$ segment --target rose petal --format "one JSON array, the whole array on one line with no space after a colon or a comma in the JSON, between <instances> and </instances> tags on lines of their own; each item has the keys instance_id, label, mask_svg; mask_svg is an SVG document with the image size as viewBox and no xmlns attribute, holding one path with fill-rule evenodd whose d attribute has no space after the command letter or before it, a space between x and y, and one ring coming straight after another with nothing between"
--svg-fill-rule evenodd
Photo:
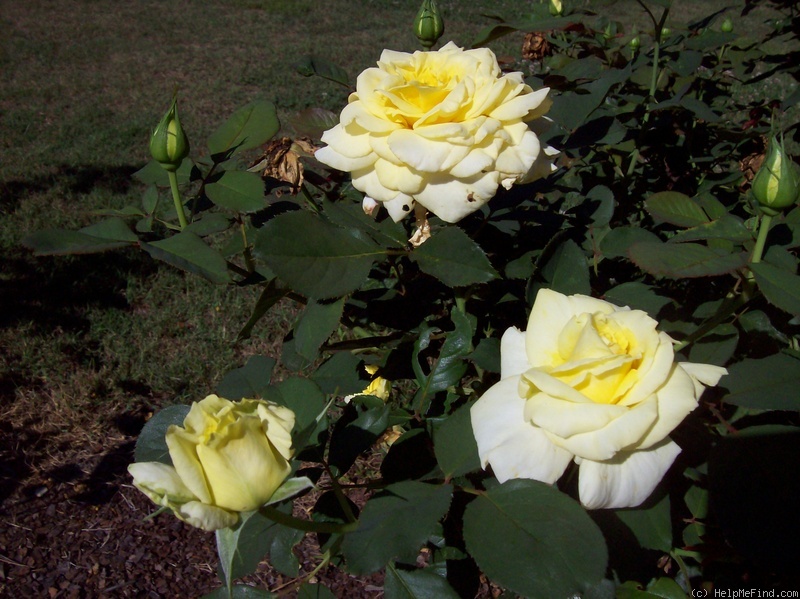
<instances>
[{"instance_id":1,"label":"rose petal","mask_svg":"<svg viewBox=\"0 0 800 599\"><path fill-rule=\"evenodd\" d=\"M291 471L291 466L270 441L264 433L260 419L250 417L237 420L218 439L219 443L212 443L197 446L197 455L203 467L214 501L207 502L232 511L246 511L255 509L266 502Z\"/></svg>"},{"instance_id":2,"label":"rose petal","mask_svg":"<svg viewBox=\"0 0 800 599\"><path fill-rule=\"evenodd\" d=\"M239 515L236 513L232 513L221 508L196 501L192 501L180 506L175 513L182 520L193 526L210 532L220 529L234 526L239 520Z\"/></svg>"},{"instance_id":3,"label":"rose petal","mask_svg":"<svg viewBox=\"0 0 800 599\"><path fill-rule=\"evenodd\" d=\"M198 499L183 482L174 467L156 462L139 462L128 465L128 471L132 476L134 485L158 505L167 507L170 503L182 503Z\"/></svg>"},{"instance_id":4,"label":"rose petal","mask_svg":"<svg viewBox=\"0 0 800 599\"><path fill-rule=\"evenodd\" d=\"M426 186L423 191L415 196L415 200L446 222L454 223L478 209L490 200L494 195L498 185L496 172L490 172L462 180L455 180L445 175L431 175Z\"/></svg>"},{"instance_id":5,"label":"rose petal","mask_svg":"<svg viewBox=\"0 0 800 599\"><path fill-rule=\"evenodd\" d=\"M525 350L525 333L514 327L506 330L501 339L500 353L501 359L501 379L518 376L525 372L530 368Z\"/></svg>"},{"instance_id":6,"label":"rose petal","mask_svg":"<svg viewBox=\"0 0 800 599\"><path fill-rule=\"evenodd\" d=\"M523 420L524 401L517 393L518 382L516 377L509 377L492 386L471 408L472 425L482 465L491 464L495 475L501 483L512 478L528 478L552 484L561 476L572 458L571 454L552 444L540 430Z\"/></svg>"},{"instance_id":7,"label":"rose petal","mask_svg":"<svg viewBox=\"0 0 800 599\"><path fill-rule=\"evenodd\" d=\"M544 288L539 290L531 312L526 333L526 349L529 361L533 366L548 365L558 360L554 340L558 339L567 322L577 314L600 312L606 314L613 313L616 307L609 303L604 301L581 295L566 296L552 290Z\"/></svg>"},{"instance_id":8,"label":"rose petal","mask_svg":"<svg viewBox=\"0 0 800 599\"><path fill-rule=\"evenodd\" d=\"M212 503L212 497L203 469L196 452L198 440L196 436L186 432L183 428L173 425L168 428L166 436L166 441L173 464L180 478L193 495L205 503Z\"/></svg>"},{"instance_id":9,"label":"rose petal","mask_svg":"<svg viewBox=\"0 0 800 599\"><path fill-rule=\"evenodd\" d=\"M658 418L654 425L634 448L641 449L646 449L658 443L680 424L688 414L697 407L698 403L694 381L679 364L673 364L665 384L656 393L658 412Z\"/></svg>"},{"instance_id":10,"label":"rose petal","mask_svg":"<svg viewBox=\"0 0 800 599\"><path fill-rule=\"evenodd\" d=\"M579 473L579 495L582 504L589 509L637 507L648 498L670 467L681 450L679 446L667 438L660 444L648 450L620 453L612 460L601 462L584 459L576 459L580 466Z\"/></svg>"}]
</instances>

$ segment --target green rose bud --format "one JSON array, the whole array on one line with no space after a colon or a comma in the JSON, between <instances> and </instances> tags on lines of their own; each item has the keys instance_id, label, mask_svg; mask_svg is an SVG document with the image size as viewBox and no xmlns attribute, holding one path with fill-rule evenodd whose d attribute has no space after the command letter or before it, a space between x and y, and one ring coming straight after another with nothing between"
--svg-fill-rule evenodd
<instances>
[{"instance_id":1,"label":"green rose bud","mask_svg":"<svg viewBox=\"0 0 800 599\"><path fill-rule=\"evenodd\" d=\"M726 17L723 21L721 25L721 31L727 33L729 33L733 31L733 21L728 17Z\"/></svg>"},{"instance_id":2,"label":"green rose bud","mask_svg":"<svg viewBox=\"0 0 800 599\"><path fill-rule=\"evenodd\" d=\"M423 0L422 4L414 22L414 31L416 36L424 48L430 49L442 35L444 31L444 24L440 13L434 1L435 0Z\"/></svg>"},{"instance_id":3,"label":"green rose bud","mask_svg":"<svg viewBox=\"0 0 800 599\"><path fill-rule=\"evenodd\" d=\"M783 142L773 137L762 165L756 174L752 182L752 193L764 213L774 216L783 209L796 203L800 194L800 168L786 153Z\"/></svg>"},{"instance_id":4,"label":"green rose bud","mask_svg":"<svg viewBox=\"0 0 800 599\"><path fill-rule=\"evenodd\" d=\"M560 16L563 12L562 0L549 0L549 12L552 17Z\"/></svg>"},{"instance_id":5,"label":"green rose bud","mask_svg":"<svg viewBox=\"0 0 800 599\"><path fill-rule=\"evenodd\" d=\"M177 99L173 98L172 104L157 126L151 137L150 150L152 157L159 162L166 171L176 171L189 152L189 142L180 122L177 107Z\"/></svg>"},{"instance_id":6,"label":"green rose bud","mask_svg":"<svg viewBox=\"0 0 800 599\"><path fill-rule=\"evenodd\" d=\"M629 42L629 47L634 51L638 50L641 45L641 41L639 35L635 35Z\"/></svg>"}]
</instances>

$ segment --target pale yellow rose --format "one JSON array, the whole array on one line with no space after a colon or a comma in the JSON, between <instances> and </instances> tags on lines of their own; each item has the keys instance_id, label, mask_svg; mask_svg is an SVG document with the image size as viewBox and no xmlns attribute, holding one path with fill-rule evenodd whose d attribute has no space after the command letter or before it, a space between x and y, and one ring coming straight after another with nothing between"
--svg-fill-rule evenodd
<instances>
[{"instance_id":1,"label":"pale yellow rose","mask_svg":"<svg viewBox=\"0 0 800 599\"><path fill-rule=\"evenodd\" d=\"M515 328L508 329L501 340L501 380L488 390L471 409L472 424L482 465L490 464L500 483L512 478L528 478L555 484L573 459L579 466L579 493L581 502L588 508L617 508L638 506L647 499L681 450L667 435L696 407L705 386L714 386L727 371L714 365L674 362L673 340L644 312L581 295L566 296L547 289L538 292L525 333Z\"/></svg>"},{"instance_id":2,"label":"pale yellow rose","mask_svg":"<svg viewBox=\"0 0 800 599\"><path fill-rule=\"evenodd\" d=\"M447 222L455 222L483 206L496 194L499 185L509 189L514 183L528 181L548 175L554 169L551 158L557 152L549 147L542 147L538 135L526 124L543 116L551 105L546 88L535 91L525 83L521 72L503 74L493 53L485 48L465 50L450 42L437 51L408 53L384 50L377 66L362 72L337 125L324 133L322 139L327 145L315 153L320 161L334 168L351 173L354 187L385 206L394 220L398 221L413 211L417 203Z\"/></svg>"},{"instance_id":3,"label":"pale yellow rose","mask_svg":"<svg viewBox=\"0 0 800 599\"><path fill-rule=\"evenodd\" d=\"M234 525L239 519L238 512L254 510L267 503L291 472L290 460L293 454L291 433L295 420L294 411L269 401L244 399L235 403L211 394L203 400L193 404L181 427L172 424L167 431L166 440L173 466L154 462L134 463L128 469L134 479L134 485L158 505L172 509L177 517L199 528L213 530Z\"/></svg>"},{"instance_id":4,"label":"pale yellow rose","mask_svg":"<svg viewBox=\"0 0 800 599\"><path fill-rule=\"evenodd\" d=\"M358 395L371 395L376 397L385 402L389 399L391 388L391 382L380 376L375 376L379 368L374 365L365 365L365 369L368 374L373 377L370 383L364 390L357 394L346 395L344 398L345 403L349 403L352 399Z\"/></svg>"}]
</instances>

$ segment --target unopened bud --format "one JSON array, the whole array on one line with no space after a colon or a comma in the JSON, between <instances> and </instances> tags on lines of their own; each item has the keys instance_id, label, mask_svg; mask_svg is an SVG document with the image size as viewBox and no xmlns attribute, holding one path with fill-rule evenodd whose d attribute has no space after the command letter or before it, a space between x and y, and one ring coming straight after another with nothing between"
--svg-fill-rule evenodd
<instances>
[{"instance_id":1,"label":"unopened bud","mask_svg":"<svg viewBox=\"0 0 800 599\"><path fill-rule=\"evenodd\" d=\"M733 22L730 17L726 17L723 21L720 28L722 32L729 33L733 31Z\"/></svg>"},{"instance_id":2,"label":"unopened bud","mask_svg":"<svg viewBox=\"0 0 800 599\"><path fill-rule=\"evenodd\" d=\"M628 45L631 49L635 51L638 50L641 45L641 41L639 36L637 35L630 40Z\"/></svg>"},{"instance_id":3,"label":"unopened bud","mask_svg":"<svg viewBox=\"0 0 800 599\"><path fill-rule=\"evenodd\" d=\"M563 12L562 0L549 0L549 12L552 17L560 16Z\"/></svg>"},{"instance_id":4,"label":"unopened bud","mask_svg":"<svg viewBox=\"0 0 800 599\"><path fill-rule=\"evenodd\" d=\"M150 144L150 151L153 158L160 163L163 168L168 171L176 171L189 152L189 142L178 117L177 100L173 98L172 104L157 126L151 137Z\"/></svg>"},{"instance_id":5,"label":"unopened bud","mask_svg":"<svg viewBox=\"0 0 800 599\"><path fill-rule=\"evenodd\" d=\"M423 0L414 22L414 31L422 46L429 50L444 33L444 24L440 13L434 1L435 0Z\"/></svg>"},{"instance_id":6,"label":"unopened bud","mask_svg":"<svg viewBox=\"0 0 800 599\"><path fill-rule=\"evenodd\" d=\"M753 195L758 202L762 211L766 214L775 215L783 209L796 203L800 194L800 167L787 155L782 141L778 141L777 137L773 137L770 143L762 165L754 177L751 188Z\"/></svg>"}]
</instances>

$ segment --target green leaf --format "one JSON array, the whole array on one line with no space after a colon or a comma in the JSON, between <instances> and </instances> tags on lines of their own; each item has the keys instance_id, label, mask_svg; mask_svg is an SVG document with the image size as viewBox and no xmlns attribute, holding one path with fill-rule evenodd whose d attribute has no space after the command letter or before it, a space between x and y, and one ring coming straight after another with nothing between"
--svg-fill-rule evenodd
<instances>
[{"instance_id":1,"label":"green leaf","mask_svg":"<svg viewBox=\"0 0 800 599\"><path fill-rule=\"evenodd\" d=\"M552 108L548 113L548 118L552 118L555 122L569 132L574 131L586 123L590 121L590 115L601 106L612 87L627 80L632 74L632 62L624 69L609 69L603 72L600 78L582 85L576 86L574 90L563 92L556 97Z\"/></svg>"},{"instance_id":2,"label":"green leaf","mask_svg":"<svg viewBox=\"0 0 800 599\"><path fill-rule=\"evenodd\" d=\"M543 269L543 275L550 283L550 288L566 295L577 294L589 295L591 291L588 262L585 255L578 245L573 240L567 240L557 247L552 256Z\"/></svg>"},{"instance_id":3,"label":"green leaf","mask_svg":"<svg viewBox=\"0 0 800 599\"><path fill-rule=\"evenodd\" d=\"M317 421L318 417L326 405L325 398L318 386L312 380L296 377L290 377L279 383L268 388L264 394L264 398L287 407L294 411L296 420L293 432L293 436L300 433L309 428L316 431L326 428L327 423L324 419Z\"/></svg>"},{"instance_id":4,"label":"green leaf","mask_svg":"<svg viewBox=\"0 0 800 599\"><path fill-rule=\"evenodd\" d=\"M494 40L511 33L518 31L532 32L541 31L546 31L565 28L574 22L574 19L563 17L551 17L531 20L518 21L493 25L481 31L471 45L474 48L484 46Z\"/></svg>"},{"instance_id":5,"label":"green leaf","mask_svg":"<svg viewBox=\"0 0 800 599\"><path fill-rule=\"evenodd\" d=\"M612 229L604 236L600 243L600 249L603 255L608 258L624 257L628 258L630 247L634 244L640 242L660 242L659 238L653 233L640 227L630 227L626 226Z\"/></svg>"},{"instance_id":6,"label":"green leaf","mask_svg":"<svg viewBox=\"0 0 800 599\"><path fill-rule=\"evenodd\" d=\"M249 213L258 211L266 207L265 190L264 183L260 176L252 172L231 170L223 173L221 177L205 185L205 191L209 199L216 205L236 212Z\"/></svg>"},{"instance_id":7,"label":"green leaf","mask_svg":"<svg viewBox=\"0 0 800 599\"><path fill-rule=\"evenodd\" d=\"M92 225L80 229L79 232L97 238L116 241L123 241L131 243L136 243L140 240L137 235L131 231L129 227L123 219L117 217L113 217Z\"/></svg>"},{"instance_id":8,"label":"green leaf","mask_svg":"<svg viewBox=\"0 0 800 599\"><path fill-rule=\"evenodd\" d=\"M747 262L748 257L746 253L733 253L693 243L675 244L656 242L639 242L630 247L630 258L638 267L647 272L659 276L664 276L676 279L720 275L729 273L744 266Z\"/></svg>"},{"instance_id":9,"label":"green leaf","mask_svg":"<svg viewBox=\"0 0 800 599\"><path fill-rule=\"evenodd\" d=\"M279 486L264 506L271 506L285 501L292 498L309 489L314 488L314 483L307 477L294 477L286 480Z\"/></svg>"},{"instance_id":10,"label":"green leaf","mask_svg":"<svg viewBox=\"0 0 800 599\"><path fill-rule=\"evenodd\" d=\"M361 361L357 356L349 352L337 352L310 376L319 386L323 393L340 396L357 393L365 388L366 384L359 376L359 372Z\"/></svg>"},{"instance_id":11,"label":"green leaf","mask_svg":"<svg viewBox=\"0 0 800 599\"><path fill-rule=\"evenodd\" d=\"M260 319L281 299L286 295L287 290L278 286L274 278L267 282L257 302L252 314L237 336L237 341L241 341L250 338L253 329Z\"/></svg>"},{"instance_id":12,"label":"green leaf","mask_svg":"<svg viewBox=\"0 0 800 599\"><path fill-rule=\"evenodd\" d=\"M278 132L280 126L274 104L263 100L256 100L235 111L233 115L208 138L208 147L212 155L223 154L231 150L235 153L262 145Z\"/></svg>"},{"instance_id":13,"label":"green leaf","mask_svg":"<svg viewBox=\"0 0 800 599\"><path fill-rule=\"evenodd\" d=\"M272 372L276 364L275 360L270 357L256 355L249 358L245 366L233 370L227 373L217 386L216 391L219 396L234 401L246 398L251 399L263 397L270 384Z\"/></svg>"},{"instance_id":14,"label":"green leaf","mask_svg":"<svg viewBox=\"0 0 800 599\"><path fill-rule=\"evenodd\" d=\"M645 590L640 583L629 581L619 586L616 593L616 599L686 599L687 595L676 581L668 578L660 578L650 582Z\"/></svg>"},{"instance_id":15,"label":"green leaf","mask_svg":"<svg viewBox=\"0 0 800 599\"><path fill-rule=\"evenodd\" d=\"M444 577L437 574L431 568L410 570L399 569L390 563L386 569L384 584L384 591L386 599L458 599L459 595L452 588Z\"/></svg>"},{"instance_id":16,"label":"green leaf","mask_svg":"<svg viewBox=\"0 0 800 599\"><path fill-rule=\"evenodd\" d=\"M748 265L755 276L759 288L769 302L779 308L796 316L800 315L800 277L774 265L766 262Z\"/></svg>"},{"instance_id":17,"label":"green leaf","mask_svg":"<svg viewBox=\"0 0 800 599\"><path fill-rule=\"evenodd\" d=\"M170 187L169 177L167 171L155 160L151 160L142 168L131 176L148 185L155 185L159 187ZM184 159L176 172L177 180L180 186L188 183L192 180L201 176L199 170L190 159Z\"/></svg>"},{"instance_id":18,"label":"green leaf","mask_svg":"<svg viewBox=\"0 0 800 599\"><path fill-rule=\"evenodd\" d=\"M672 548L672 527L669 496L666 496L654 505L645 509L634 509L616 510L616 514L619 518L635 535L641 547L668 553Z\"/></svg>"},{"instance_id":19,"label":"green leaf","mask_svg":"<svg viewBox=\"0 0 800 599\"><path fill-rule=\"evenodd\" d=\"M294 328L295 348L298 353L310 361L314 361L317 357L319 348L337 328L343 311L344 303L344 298L328 303L310 301Z\"/></svg>"},{"instance_id":20,"label":"green leaf","mask_svg":"<svg viewBox=\"0 0 800 599\"><path fill-rule=\"evenodd\" d=\"M226 262L219 252L213 249L195 234L184 231L171 237L150 243L141 242L141 247L153 257L185 271L198 275L216 284L225 284L231 281Z\"/></svg>"},{"instance_id":21,"label":"green leaf","mask_svg":"<svg viewBox=\"0 0 800 599\"><path fill-rule=\"evenodd\" d=\"M298 590L296 599L337 599L336 597L328 588L321 584L304 583Z\"/></svg>"},{"instance_id":22,"label":"green leaf","mask_svg":"<svg viewBox=\"0 0 800 599\"><path fill-rule=\"evenodd\" d=\"M38 231L24 238L22 244L32 250L36 256L49 255L80 254L94 253L129 246L139 242L139 238L128 226L122 218L113 217L76 231L56 229Z\"/></svg>"},{"instance_id":23,"label":"green leaf","mask_svg":"<svg viewBox=\"0 0 800 599\"><path fill-rule=\"evenodd\" d=\"M800 360L783 353L778 353L762 359L746 359L733 365L728 368L728 375L722 378L720 385L728 389L729 393L724 399L729 403L747 408L781 410L800 410L800 395L796 392L800 387Z\"/></svg>"},{"instance_id":24,"label":"green leaf","mask_svg":"<svg viewBox=\"0 0 800 599\"><path fill-rule=\"evenodd\" d=\"M185 418L191 407L183 405L173 405L165 408L156 413L144 426L137 440L134 453L134 461L139 462L158 462L169 465L173 464L166 443L166 434L169 426L174 425L182 426Z\"/></svg>"},{"instance_id":25,"label":"green leaf","mask_svg":"<svg viewBox=\"0 0 800 599\"><path fill-rule=\"evenodd\" d=\"M625 282L607 291L604 295L604 299L621 306L627 306L632 308L646 311L651 317L655 318L664 306L668 305L673 302L670 298L659 295L650 285L638 282Z\"/></svg>"},{"instance_id":26,"label":"green leaf","mask_svg":"<svg viewBox=\"0 0 800 599\"><path fill-rule=\"evenodd\" d=\"M200 218L189 224L184 230L192 233L200 237L204 237L210 235L222 232L230 228L232 220L223 214L217 213L206 213Z\"/></svg>"},{"instance_id":27,"label":"green leaf","mask_svg":"<svg viewBox=\"0 0 800 599\"><path fill-rule=\"evenodd\" d=\"M594 209L591 215L591 219L594 227L603 227L609 224L614 212L614 195L611 189L603 185L597 185L590 190L586 196L587 203Z\"/></svg>"},{"instance_id":28,"label":"green leaf","mask_svg":"<svg viewBox=\"0 0 800 599\"><path fill-rule=\"evenodd\" d=\"M374 396L358 395L352 399L337 422L331 437L328 460L334 475L339 476L344 474L351 468L358 456L372 445L387 428L389 424L389 407L380 399Z\"/></svg>"},{"instance_id":29,"label":"green leaf","mask_svg":"<svg viewBox=\"0 0 800 599\"><path fill-rule=\"evenodd\" d=\"M246 585L234 585L231 590L230 596L227 588L221 587L210 593L203 596L202 599L274 599L279 596L265 590Z\"/></svg>"},{"instance_id":30,"label":"green leaf","mask_svg":"<svg viewBox=\"0 0 800 599\"><path fill-rule=\"evenodd\" d=\"M707 51L718 48L726 44L729 44L737 39L738 35L734 32L729 32L715 31L710 28L706 28L698 35L691 37L686 40L686 48L692 50L696 50Z\"/></svg>"},{"instance_id":31,"label":"green leaf","mask_svg":"<svg viewBox=\"0 0 800 599\"><path fill-rule=\"evenodd\" d=\"M434 394L458 383L466 370L467 366L462 359L472 351L471 341L472 335L471 326L467 317L455 308L450 314L455 327L453 331L447 334L438 358L431 367L429 373L425 373L420 362L420 353L429 347L431 335L435 329L428 329L422 333L415 344L412 359L412 366L420 389L415 393L414 404L419 413L425 413L431 398Z\"/></svg>"},{"instance_id":32,"label":"green leaf","mask_svg":"<svg viewBox=\"0 0 800 599\"><path fill-rule=\"evenodd\" d=\"M584 591L600 581L605 573L608 556L602 533L583 509L566 495L546 484L524 479L515 479L504 483L480 495L467 506L464 518L464 537L467 549L487 576L494 581L521 595L529 597L567 597Z\"/></svg>"},{"instance_id":33,"label":"green leaf","mask_svg":"<svg viewBox=\"0 0 800 599\"><path fill-rule=\"evenodd\" d=\"M132 245L128 242L120 241L113 241L84 234L77 231L71 231L59 229L50 229L35 232L23 238L21 244L32 250L35 256L99 253Z\"/></svg>"},{"instance_id":34,"label":"green leaf","mask_svg":"<svg viewBox=\"0 0 800 599\"><path fill-rule=\"evenodd\" d=\"M433 438L436 457L441 469L447 477L460 476L477 469L481 466L470 416L470 408L472 404L466 404L458 409L441 424L433 429Z\"/></svg>"},{"instance_id":35,"label":"green leaf","mask_svg":"<svg viewBox=\"0 0 800 599\"><path fill-rule=\"evenodd\" d=\"M350 87L349 78L347 73L344 69L333 63L319 56L313 55L305 55L294 65L298 73L306 77L316 75L345 86Z\"/></svg>"},{"instance_id":36,"label":"green leaf","mask_svg":"<svg viewBox=\"0 0 800 599\"><path fill-rule=\"evenodd\" d=\"M499 339L493 338L484 338L478 344L474 351L466 357L471 360L480 368L493 372L499 373L501 369L500 352L500 343Z\"/></svg>"},{"instance_id":37,"label":"green leaf","mask_svg":"<svg viewBox=\"0 0 800 599\"><path fill-rule=\"evenodd\" d=\"M730 323L723 323L718 326L698 340L693 343L689 354L690 362L712 364L723 366L728 363L736 349L739 339L738 329Z\"/></svg>"},{"instance_id":38,"label":"green leaf","mask_svg":"<svg viewBox=\"0 0 800 599\"><path fill-rule=\"evenodd\" d=\"M295 290L309 297L319 299L339 297L356 290L366 279L375 260L384 255L384 251L357 231L336 227L306 211L296 211L280 215L268 222L261 230L255 242L255 254L264 260L275 274Z\"/></svg>"},{"instance_id":39,"label":"green leaf","mask_svg":"<svg viewBox=\"0 0 800 599\"><path fill-rule=\"evenodd\" d=\"M687 95L682 98L680 104L685 108L693 113L698 119L710 122L720 122L721 116L714 111L710 106L701 100L695 97Z\"/></svg>"},{"instance_id":40,"label":"green leaf","mask_svg":"<svg viewBox=\"0 0 800 599\"><path fill-rule=\"evenodd\" d=\"M413 251L411 257L419 266L422 271L437 278L445 284L452 287L463 286L487 282L499 276L492 266L482 249L462 230L454 225L435 232L424 244Z\"/></svg>"},{"instance_id":41,"label":"green leaf","mask_svg":"<svg viewBox=\"0 0 800 599\"><path fill-rule=\"evenodd\" d=\"M656 193L648 197L644 204L647 211L656 221L664 222L683 227L694 227L709 222L709 218L700 206L693 199L686 195L678 192L667 191Z\"/></svg>"},{"instance_id":42,"label":"green leaf","mask_svg":"<svg viewBox=\"0 0 800 599\"><path fill-rule=\"evenodd\" d=\"M727 214L716 220L696 226L680 232L673 236L669 241L673 243L678 242L713 239L724 239L736 242L742 242L752 240L753 236L739 217Z\"/></svg>"},{"instance_id":43,"label":"green leaf","mask_svg":"<svg viewBox=\"0 0 800 599\"><path fill-rule=\"evenodd\" d=\"M331 202L326 199L322 201L325 216L332 224L348 229L356 229L365 233L382 247L403 248L407 245L407 235L403 226L389 218L379 221L364 212L360 203L338 202Z\"/></svg>"},{"instance_id":44,"label":"green leaf","mask_svg":"<svg viewBox=\"0 0 800 599\"><path fill-rule=\"evenodd\" d=\"M217 548L225 584L229 587L233 581L248 575L255 571L268 552L272 565L288 576L296 576L299 564L290 549L303 538L303 532L278 524L256 511L241 513L240 522L233 528L224 528L216 531ZM290 505L282 511L291 510Z\"/></svg>"},{"instance_id":45,"label":"green leaf","mask_svg":"<svg viewBox=\"0 0 800 599\"><path fill-rule=\"evenodd\" d=\"M294 129L299 135L309 137L313 139L319 139L325 131L330 129L339 124L339 114L319 107L312 107L301 111L289 118L289 122Z\"/></svg>"},{"instance_id":46,"label":"green leaf","mask_svg":"<svg viewBox=\"0 0 800 599\"><path fill-rule=\"evenodd\" d=\"M90 214L101 216L111 216L124 218L139 217L144 217L145 213L140 209L133 206L126 206L120 209L109 209L93 210ZM155 189L151 187L150 189Z\"/></svg>"},{"instance_id":47,"label":"green leaf","mask_svg":"<svg viewBox=\"0 0 800 599\"><path fill-rule=\"evenodd\" d=\"M342 546L342 552L346 559L349 571L358 576L378 571L391 560L397 558L405 562L414 563L421 547L436 530L439 521L447 511L451 501L452 489L450 485L432 485L414 481L405 481L390 485L369 499L360 515L358 528L345 536Z\"/></svg>"}]
</instances>

